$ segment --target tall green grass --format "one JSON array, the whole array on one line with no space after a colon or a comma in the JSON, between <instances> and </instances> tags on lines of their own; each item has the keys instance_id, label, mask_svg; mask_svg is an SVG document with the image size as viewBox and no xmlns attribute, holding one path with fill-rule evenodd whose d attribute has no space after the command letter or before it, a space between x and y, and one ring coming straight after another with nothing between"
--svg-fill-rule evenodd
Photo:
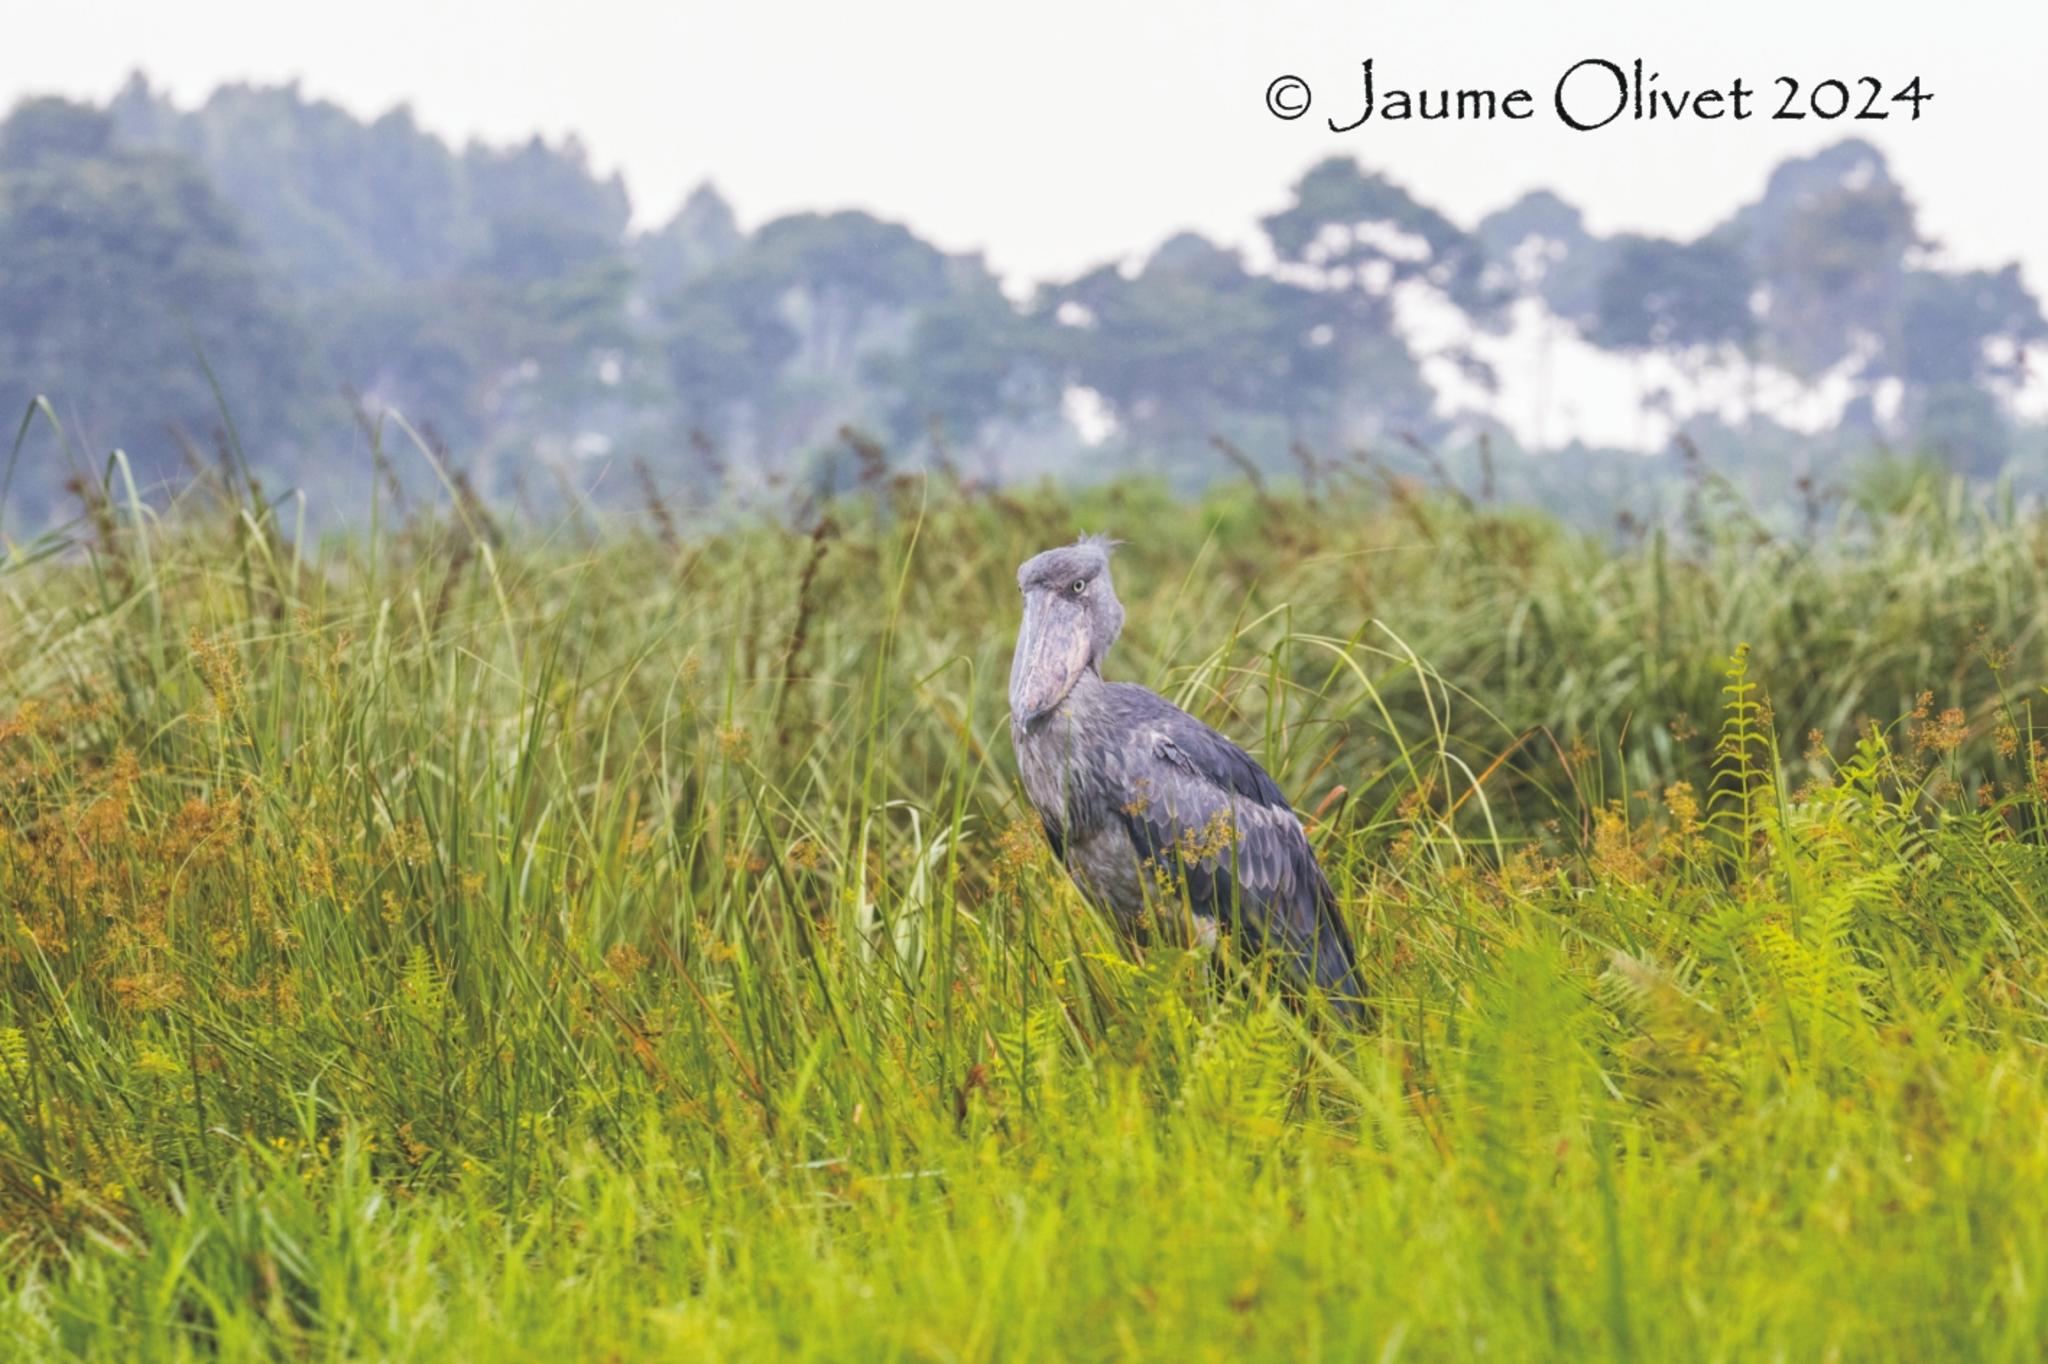
<instances>
[{"instance_id":1,"label":"tall green grass","mask_svg":"<svg viewBox=\"0 0 2048 1364\"><path fill-rule=\"evenodd\" d=\"M2037 1358L2048 1338L2048 1041L2043 780L2031 709L2048 674L2048 521L1926 478L1845 508L1810 541L1782 542L1705 486L1686 526L1612 541L1406 486L1237 491L1183 505L1144 485L1010 495L899 481L785 524L497 526L475 501L322 541L245 495L156 517L115 477L64 542L11 547L0 580L0 1351L16 1357L233 1358ZM1003 698L1019 560L1084 528L1127 537L1115 569L1131 622L1111 671L1153 685L1248 745L1305 811L1362 950L1380 1021L1353 1036L1198 955L1128 956L1049 863L1014 783Z\"/></svg>"}]
</instances>

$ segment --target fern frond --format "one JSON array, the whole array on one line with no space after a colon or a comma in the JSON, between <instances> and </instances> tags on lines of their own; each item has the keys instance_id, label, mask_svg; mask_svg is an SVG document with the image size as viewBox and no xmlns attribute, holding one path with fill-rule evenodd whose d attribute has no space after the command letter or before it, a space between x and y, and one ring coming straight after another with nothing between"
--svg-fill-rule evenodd
<instances>
[{"instance_id":1,"label":"fern frond","mask_svg":"<svg viewBox=\"0 0 2048 1364\"><path fill-rule=\"evenodd\" d=\"M0 1027L0 1071L16 1084L26 1082L29 1060L27 1036L22 1029L11 1027Z\"/></svg>"},{"instance_id":2,"label":"fern frond","mask_svg":"<svg viewBox=\"0 0 2048 1364\"><path fill-rule=\"evenodd\" d=\"M1705 824L1734 865L1745 874L1751 869L1756 837L1765 830L1774 811L1772 741L1764 722L1764 707L1749 668L1749 645L1739 644L1724 669L1723 713Z\"/></svg>"}]
</instances>

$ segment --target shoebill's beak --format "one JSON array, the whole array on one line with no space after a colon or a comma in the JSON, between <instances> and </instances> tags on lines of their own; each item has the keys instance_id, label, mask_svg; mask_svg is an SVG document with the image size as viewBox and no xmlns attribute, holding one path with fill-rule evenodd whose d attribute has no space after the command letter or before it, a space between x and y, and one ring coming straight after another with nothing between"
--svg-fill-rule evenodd
<instances>
[{"instance_id":1,"label":"shoebill's beak","mask_svg":"<svg viewBox=\"0 0 2048 1364\"><path fill-rule=\"evenodd\" d=\"M1009 697L1013 718L1027 728L1058 706L1067 696L1087 666L1090 646L1089 621L1084 603L1067 594L1040 589L1026 592L1024 614L1012 667Z\"/></svg>"}]
</instances>

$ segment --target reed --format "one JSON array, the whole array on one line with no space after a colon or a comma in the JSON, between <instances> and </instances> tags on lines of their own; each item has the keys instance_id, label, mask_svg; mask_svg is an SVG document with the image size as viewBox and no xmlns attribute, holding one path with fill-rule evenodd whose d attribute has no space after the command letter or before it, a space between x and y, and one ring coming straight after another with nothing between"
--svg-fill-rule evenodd
<instances>
[{"instance_id":1,"label":"reed","mask_svg":"<svg viewBox=\"0 0 2048 1364\"><path fill-rule=\"evenodd\" d=\"M2048 673L2048 520L1928 476L1840 506L1797 541L1703 492L1688 526L1611 543L1484 501L1381 486L1327 465L1312 500L1279 484L1180 503L1150 484L997 493L877 474L799 535L764 520L571 533L490 516L467 490L323 540L253 500L155 513L112 470L75 531L7 548L0 588L0 1348L20 1358L2037 1358L2048 1333L2048 1023L2043 751L2032 711ZM1003 698L1019 560L1084 528L1117 532L1128 630L1114 662L1250 746L1304 809L1365 957L1380 1025L1354 1036L1195 954L1126 954L1048 862L1013 779Z\"/></svg>"}]
</instances>

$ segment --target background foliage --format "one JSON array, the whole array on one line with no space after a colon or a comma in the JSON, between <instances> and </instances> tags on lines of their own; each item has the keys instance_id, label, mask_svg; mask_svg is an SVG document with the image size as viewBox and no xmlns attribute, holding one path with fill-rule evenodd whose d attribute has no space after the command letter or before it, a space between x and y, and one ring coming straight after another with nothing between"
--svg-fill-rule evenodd
<instances>
[{"instance_id":1,"label":"background foliage","mask_svg":"<svg viewBox=\"0 0 2048 1364\"><path fill-rule=\"evenodd\" d=\"M64 485L120 447L153 498L236 445L269 488L305 487L323 517L361 516L366 430L395 410L459 465L487 503L550 502L558 482L633 501L632 462L694 498L785 481L830 491L851 477L833 454L850 426L905 468L954 466L986 482L1141 473L1195 491L1222 473L1210 441L1226 439L1268 477L1360 447L1396 461L1414 444L1469 460L1482 440L1505 481L1582 524L1656 515L1679 466L1610 450L1522 451L1501 419L1503 378L1478 342L1513 332L1540 350L1585 343L1636 366L1639 407L1672 423L1769 511L1796 502L1795 478L1846 484L1876 442L1925 453L1986 480L2008 463L2038 487L2045 439L2025 418L2026 356L2048 329L2019 270L1949 270L1877 150L1853 139L1778 167L1761 195L1693 242L1597 235L1556 195L1534 192L1466 228L1357 162L1333 158L1306 173L1245 256L1188 233L1013 299L979 257L946 254L903 226L857 211L793 214L743 232L714 188L701 187L666 224L636 231L624 184L597 176L577 143L450 147L398 108L370 123L288 87L225 86L197 108L179 109L138 75L106 108L30 99L0 124L0 408L13 423L38 393L50 399L86 457L74 460L38 426L18 452L2 515L17 536L75 511ZM1741 419L1694 413L1685 394L1713 378L1748 395ZM1816 435L1792 415L1815 404L1838 415Z\"/></svg>"}]
</instances>

